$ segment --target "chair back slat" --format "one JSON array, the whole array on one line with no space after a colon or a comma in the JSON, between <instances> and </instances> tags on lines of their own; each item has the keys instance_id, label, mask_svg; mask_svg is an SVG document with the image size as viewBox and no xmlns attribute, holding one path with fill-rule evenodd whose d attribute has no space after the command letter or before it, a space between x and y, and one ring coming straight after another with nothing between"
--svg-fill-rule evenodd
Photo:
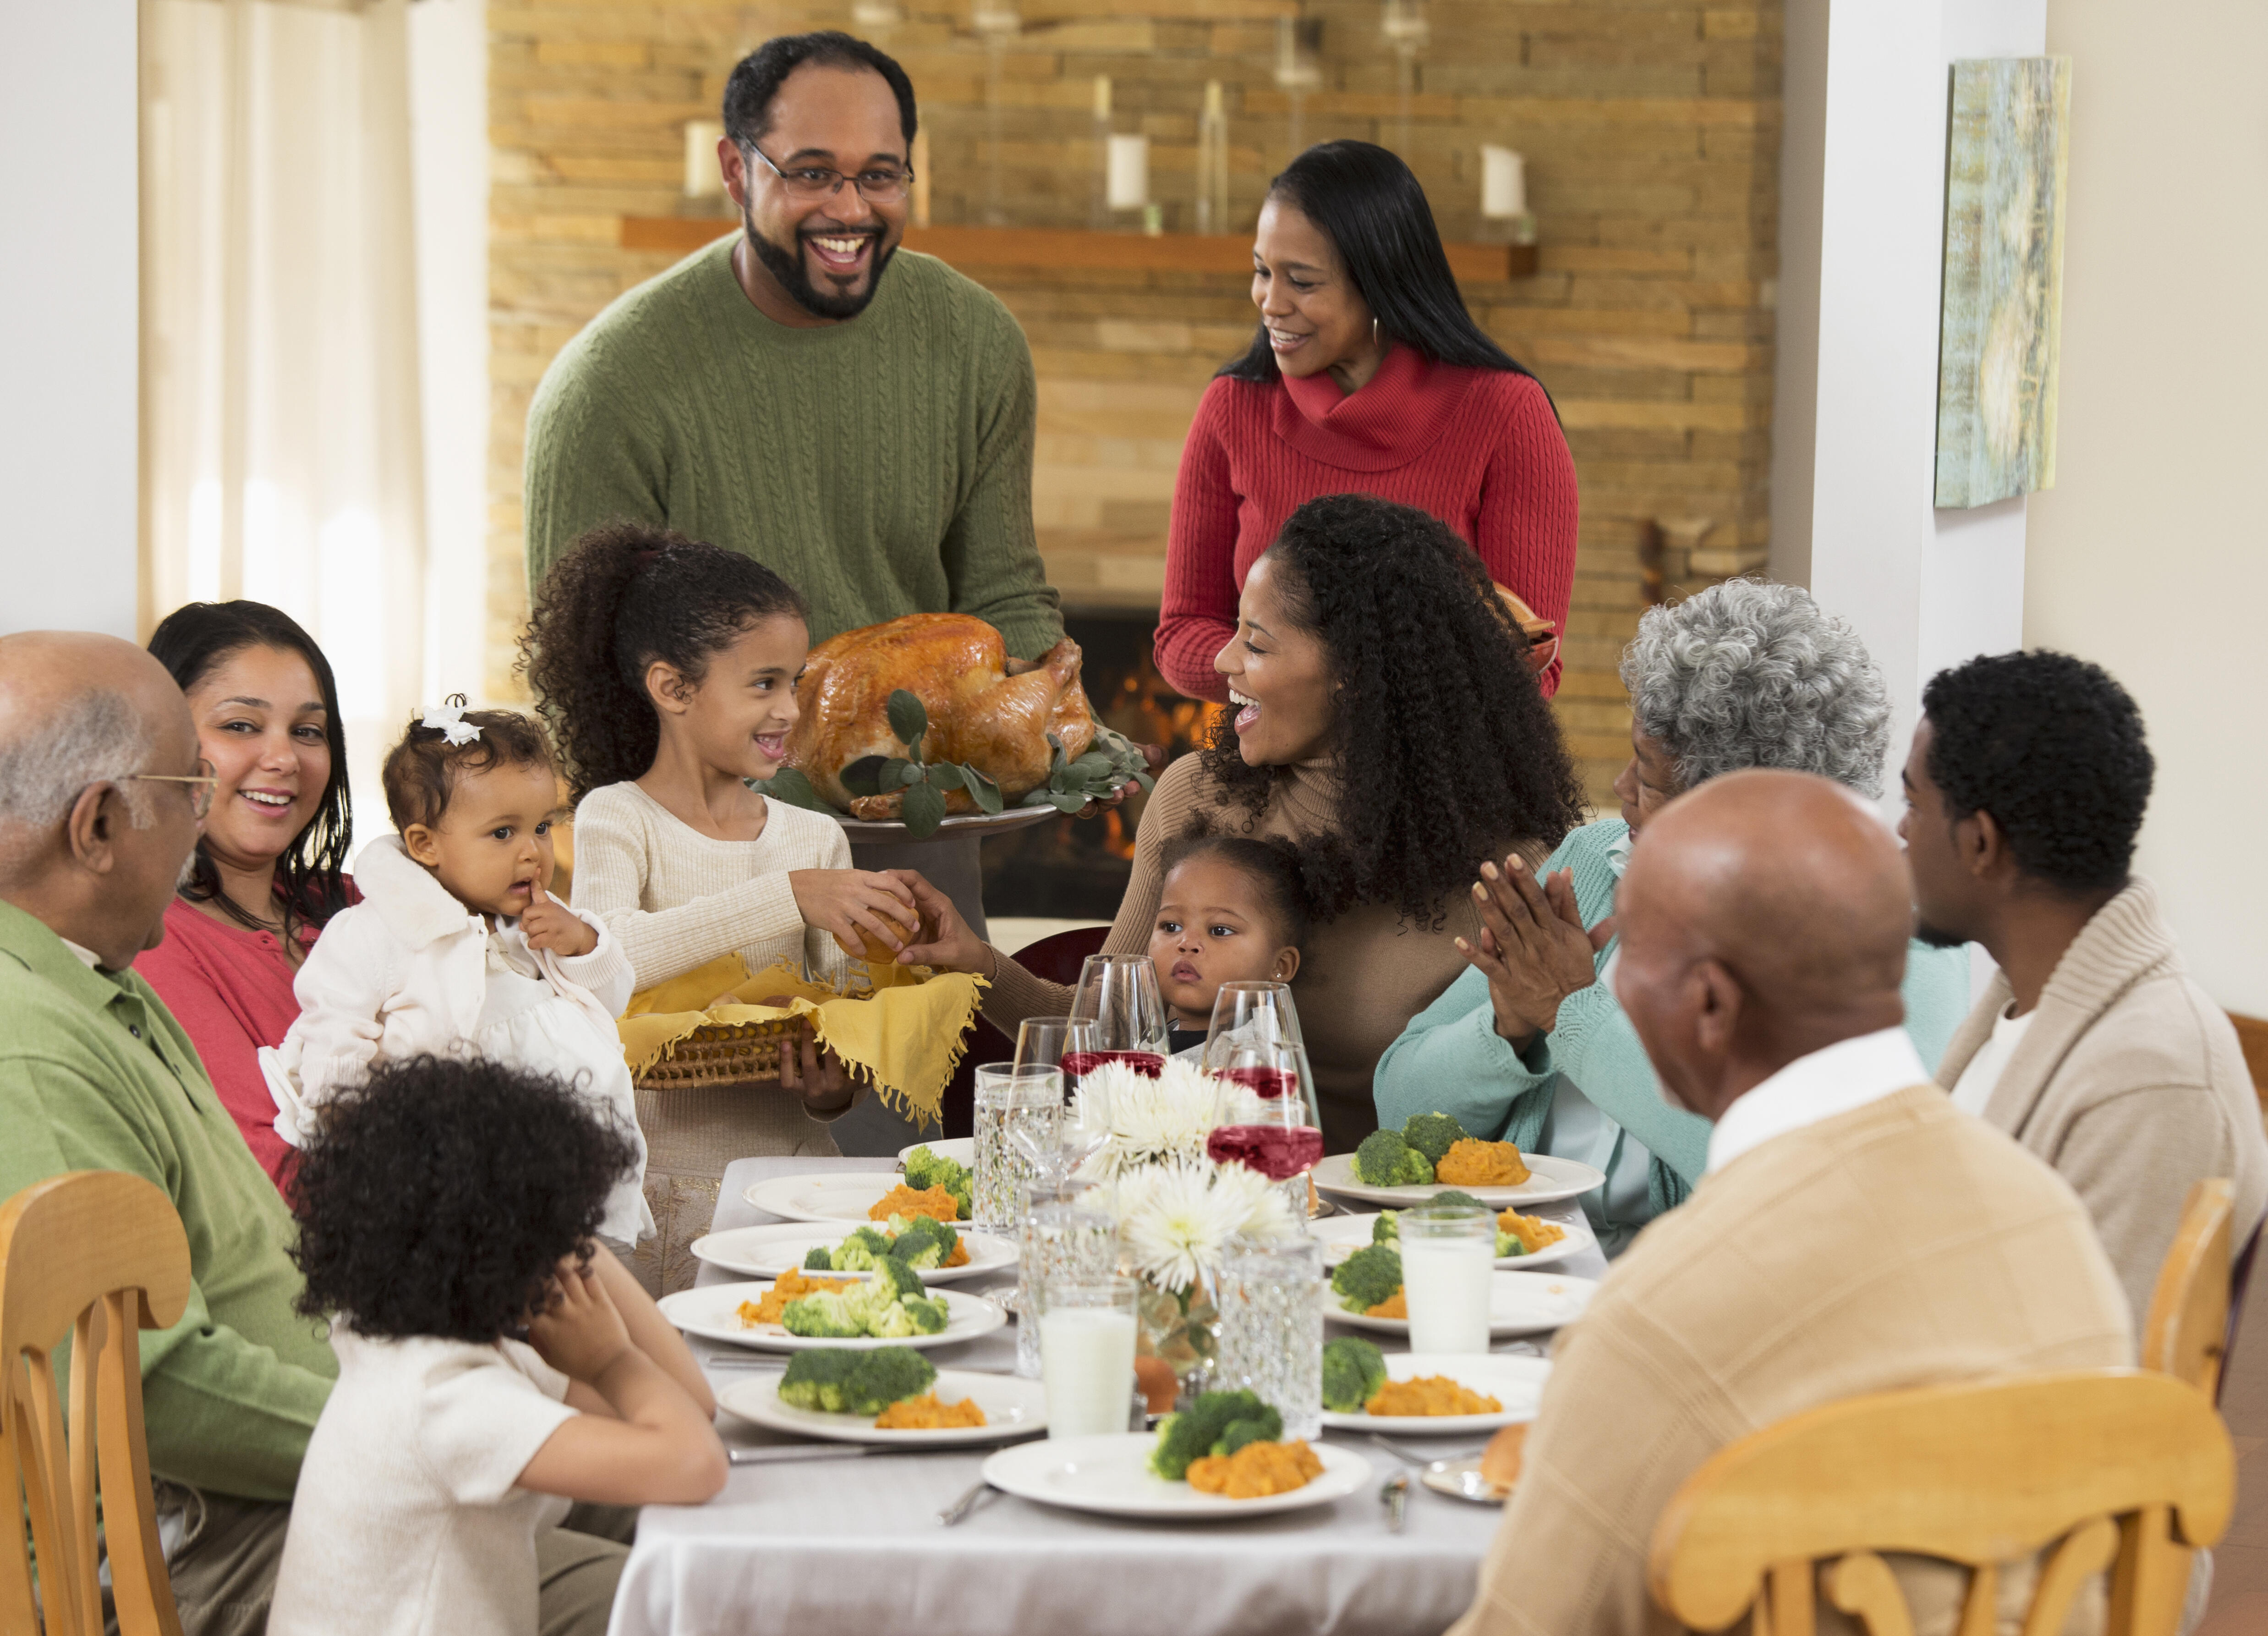
<instances>
[{"instance_id":1,"label":"chair back slat","mask_svg":"<svg viewBox=\"0 0 2268 1636\"><path fill-rule=\"evenodd\" d=\"M100 1636L105 1620L98 1577L97 1505L110 1555L115 1608L122 1636L180 1636L158 1538L142 1411L138 1330L170 1326L185 1312L191 1282L187 1240L169 1199L151 1183L124 1173L88 1171L48 1178L0 1204L0 1467L24 1504L5 1507L15 1521L0 1528L0 1628L62 1636ZM59 1347L70 1342L70 1406L66 1416L55 1374ZM32 1595L32 1559L38 1563L38 1603Z\"/></svg>"},{"instance_id":2,"label":"chair back slat","mask_svg":"<svg viewBox=\"0 0 2268 1636\"><path fill-rule=\"evenodd\" d=\"M2111 1623L2112 1636L2171 1636L2157 1592L2183 1546L2211 1544L2226 1528L2234 1500L2234 1448L2207 1396L2162 1373L2109 1368L1881 1393L1803 1412L1720 1449L1682 1485L1657 1523L1650 1561L1650 1587L1662 1610L1693 1631L1721 1631L1767 1598L1774 1632L1788 1629L1796 1585L1808 1599L1811 1565L1830 1563L1830 1586L1871 1604L1884 1586L1864 1566L1840 1567L1855 1552L1935 1558L1973 1571L1959 1629L1963 1636L1993 1629L1999 1564L2023 1561L2063 1541L2034 1580L2034 1606L2052 1596L2066 1607L2102 1565L2112 1528L2118 1529L2112 1603L2125 1582L2130 1618Z\"/></svg>"},{"instance_id":3,"label":"chair back slat","mask_svg":"<svg viewBox=\"0 0 2268 1636\"><path fill-rule=\"evenodd\" d=\"M2226 1178L2205 1178L2194 1183L2188 1193L2176 1234L2156 1281L2143 1331L2140 1361L2143 1367L2171 1374L2215 1396L2228 1336L2231 1285L2234 1185Z\"/></svg>"}]
</instances>

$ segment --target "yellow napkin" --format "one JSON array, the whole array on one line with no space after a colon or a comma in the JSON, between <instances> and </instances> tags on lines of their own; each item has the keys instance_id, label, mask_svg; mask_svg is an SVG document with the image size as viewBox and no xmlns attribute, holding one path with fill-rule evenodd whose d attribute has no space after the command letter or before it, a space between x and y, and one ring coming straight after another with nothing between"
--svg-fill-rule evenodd
<instances>
[{"instance_id":1,"label":"yellow napkin","mask_svg":"<svg viewBox=\"0 0 2268 1636\"><path fill-rule=\"evenodd\" d=\"M691 972L635 994L618 1026L632 1076L641 1074L701 1027L742 1025L797 1016L807 1017L817 1038L892 1109L924 1124L939 1124L942 1092L961 1058L984 983L972 975L879 963L863 969L868 987L846 994L806 980L784 961L752 976L738 955L728 954ZM784 996L786 1006L764 1006L754 1000Z\"/></svg>"}]
</instances>

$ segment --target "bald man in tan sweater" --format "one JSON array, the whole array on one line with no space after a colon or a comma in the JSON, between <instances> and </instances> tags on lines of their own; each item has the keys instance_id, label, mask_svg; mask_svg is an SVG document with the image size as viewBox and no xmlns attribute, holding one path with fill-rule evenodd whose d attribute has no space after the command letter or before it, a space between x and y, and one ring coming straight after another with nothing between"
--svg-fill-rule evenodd
<instances>
[{"instance_id":1,"label":"bald man in tan sweater","mask_svg":"<svg viewBox=\"0 0 2268 1636\"><path fill-rule=\"evenodd\" d=\"M1646 1563L1654 1524L1678 1485L1719 1448L1807 1408L1868 1392L2022 1372L2131 1363L2133 1347L2124 1300L2080 1204L2056 1174L1935 1089L1899 1025L1910 889L1903 857L1879 820L1845 790L1807 774L1753 770L1713 780L1661 813L1636 847L1618 895L1622 942L1615 987L1670 1096L1713 1122L1707 1170L1690 1201L1649 1226L1615 1266L1584 1319L1561 1337L1519 1485L1483 1569L1479 1595L1452 1636L1674 1632L1646 1590ZM1923 1632L1948 1626L1962 1576L1910 1560L1898 1568ZM2029 1589L2021 1572L2008 1576L2011 1599Z\"/></svg>"}]
</instances>

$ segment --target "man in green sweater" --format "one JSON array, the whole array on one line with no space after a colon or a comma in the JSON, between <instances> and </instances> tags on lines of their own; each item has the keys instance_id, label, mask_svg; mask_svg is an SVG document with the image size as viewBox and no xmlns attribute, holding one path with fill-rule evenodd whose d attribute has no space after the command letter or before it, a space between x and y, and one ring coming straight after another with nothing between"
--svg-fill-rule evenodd
<instances>
[{"instance_id":1,"label":"man in green sweater","mask_svg":"<svg viewBox=\"0 0 2268 1636\"><path fill-rule=\"evenodd\" d=\"M813 640L914 612L964 611L999 628L1012 656L1035 659L1062 637L1060 617L1036 548L1030 509L1036 391L1029 352L1017 323L995 297L935 259L898 248L906 225L916 110L911 85L897 63L866 43L835 32L774 38L736 66L724 94L720 164L745 227L612 303L553 360L530 407L525 477L526 560L531 594L581 532L617 518L656 523L756 556L809 599Z\"/></svg>"},{"instance_id":2,"label":"man in green sweater","mask_svg":"<svg viewBox=\"0 0 2268 1636\"><path fill-rule=\"evenodd\" d=\"M320 1327L294 1310L304 1283L290 1258L292 1219L212 1088L188 1037L131 962L162 940L164 916L215 787L185 700L162 665L133 645L104 636L38 631L0 638L0 1200L46 1177L76 1170L115 1169L148 1179L172 1199L188 1238L193 1284L182 1320L140 1340L147 1441L172 1581L187 1636L261 1631L302 1458L338 1368ZM542 1555L546 1617L575 1610L580 1632L602 1632L622 1557L619 1545L554 1530ZM58 1384L68 1393L68 1359L58 1357Z\"/></svg>"}]
</instances>

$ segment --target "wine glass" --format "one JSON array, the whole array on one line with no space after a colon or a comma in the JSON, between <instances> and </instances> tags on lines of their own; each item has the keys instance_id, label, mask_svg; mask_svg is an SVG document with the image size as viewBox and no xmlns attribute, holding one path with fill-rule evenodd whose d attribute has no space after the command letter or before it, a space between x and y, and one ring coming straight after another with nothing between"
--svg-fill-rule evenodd
<instances>
[{"instance_id":1,"label":"wine glass","mask_svg":"<svg viewBox=\"0 0 2268 1636\"><path fill-rule=\"evenodd\" d=\"M1318 1104L1295 1006L1288 984L1271 981L1234 981L1223 984L1217 994L1201 1060L1203 1067L1218 1077L1232 1072L1248 1082L1260 1076L1290 1072L1312 1124L1320 1126ZM1279 1096L1292 1087L1270 1081L1252 1086Z\"/></svg>"},{"instance_id":2,"label":"wine glass","mask_svg":"<svg viewBox=\"0 0 2268 1636\"><path fill-rule=\"evenodd\" d=\"M1013 1061L1018 1072L1062 1068L1070 1094L1051 1142L1042 1143L1035 1134L1019 1128L1010 1137L1037 1167L1040 1181L1057 1187L1108 1140L1109 1128L1108 1102L1101 1087L1082 1087L1066 1065L1075 1058L1094 1056L1097 1030L1094 1021L1065 1016L1026 1019L1020 1024Z\"/></svg>"},{"instance_id":3,"label":"wine glass","mask_svg":"<svg viewBox=\"0 0 2268 1636\"><path fill-rule=\"evenodd\" d=\"M1249 1035L1227 1036L1216 1049L1208 1047L1207 1064L1218 1084L1212 1130L1207 1142L1208 1156L1219 1164L1241 1163L1277 1183L1289 1182L1310 1170L1323 1156L1323 1139L1301 1094L1299 1047L1280 1038L1263 1039ZM1305 1216L1303 1187L1300 1214Z\"/></svg>"},{"instance_id":4,"label":"wine glass","mask_svg":"<svg viewBox=\"0 0 2268 1636\"><path fill-rule=\"evenodd\" d=\"M1068 1055L1063 1065L1066 1072L1082 1078L1105 1062L1118 1061L1153 1079L1161 1073L1168 1042L1167 1018L1153 966L1146 954L1098 954L1086 959L1070 1010L1071 1019L1092 1022L1096 1033L1092 1046Z\"/></svg>"}]
</instances>

